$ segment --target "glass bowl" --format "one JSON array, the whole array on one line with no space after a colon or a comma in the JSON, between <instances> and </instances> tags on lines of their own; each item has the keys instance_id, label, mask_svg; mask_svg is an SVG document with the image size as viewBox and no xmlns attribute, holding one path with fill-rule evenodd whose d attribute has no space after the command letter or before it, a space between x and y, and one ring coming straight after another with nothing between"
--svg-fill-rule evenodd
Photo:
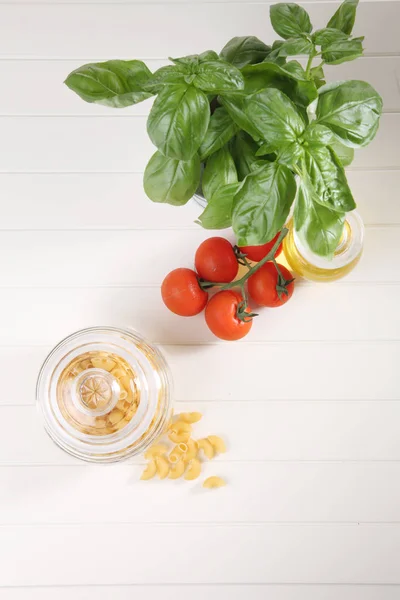
<instances>
[{"instance_id":1,"label":"glass bowl","mask_svg":"<svg viewBox=\"0 0 400 600\"><path fill-rule=\"evenodd\" d=\"M169 424L172 414L172 383L170 373L162 354L134 331L110 327L94 327L76 332L63 340L50 352L40 371L37 383L36 400L47 432L56 444L75 457L92 462L113 462L141 453L161 435Z\"/></svg>"}]
</instances>

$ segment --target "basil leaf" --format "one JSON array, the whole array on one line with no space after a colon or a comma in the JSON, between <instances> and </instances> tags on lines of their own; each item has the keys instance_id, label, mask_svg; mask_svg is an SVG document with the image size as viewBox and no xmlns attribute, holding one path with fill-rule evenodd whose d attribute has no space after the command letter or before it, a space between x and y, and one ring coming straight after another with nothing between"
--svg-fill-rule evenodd
<instances>
[{"instance_id":1,"label":"basil leaf","mask_svg":"<svg viewBox=\"0 0 400 600\"><path fill-rule=\"evenodd\" d=\"M198 55L199 64L201 64L204 62L211 61L215 61L219 59L219 58L218 54L214 51L212 50L208 50Z\"/></svg>"},{"instance_id":2,"label":"basil leaf","mask_svg":"<svg viewBox=\"0 0 400 600\"><path fill-rule=\"evenodd\" d=\"M147 130L150 138L160 151L167 156L180 160L189 160L197 151L206 134L210 117L209 103L204 93L193 86L171 85L163 89L157 97L150 112L147 124Z\"/></svg>"},{"instance_id":3,"label":"basil leaf","mask_svg":"<svg viewBox=\"0 0 400 600\"><path fill-rule=\"evenodd\" d=\"M279 51L279 56L289 56L305 54L307 55L312 53L314 49L314 46L312 42L305 38L292 38L294 39L289 39L280 46Z\"/></svg>"},{"instance_id":4,"label":"basil leaf","mask_svg":"<svg viewBox=\"0 0 400 600\"><path fill-rule=\"evenodd\" d=\"M177 206L186 204L196 191L199 185L200 179L200 162L199 158L196 154L188 161L183 161L169 158L157 151L151 158L145 170L144 177L144 189L147 195L153 202L168 203Z\"/></svg>"},{"instance_id":5,"label":"basil leaf","mask_svg":"<svg viewBox=\"0 0 400 600\"><path fill-rule=\"evenodd\" d=\"M208 129L199 150L201 160L203 160L218 150L228 142L235 134L238 130L238 126L232 119L224 107L218 107L211 116Z\"/></svg>"},{"instance_id":6,"label":"basil leaf","mask_svg":"<svg viewBox=\"0 0 400 600\"><path fill-rule=\"evenodd\" d=\"M353 210L356 206L355 202L350 189L342 166L333 151L328 147L321 145L310 145L305 149L304 164L310 181L315 192L314 200L323 206L338 212L347 212Z\"/></svg>"},{"instance_id":7,"label":"basil leaf","mask_svg":"<svg viewBox=\"0 0 400 600\"><path fill-rule=\"evenodd\" d=\"M280 3L270 6L270 17L273 28L279 35L285 39L296 37L303 33L307 34L312 31L312 27L308 13L299 5L292 3Z\"/></svg>"},{"instance_id":8,"label":"basil leaf","mask_svg":"<svg viewBox=\"0 0 400 600\"><path fill-rule=\"evenodd\" d=\"M310 73L313 80L317 89L321 87L326 84L324 71L322 66L318 64L318 66L311 68Z\"/></svg>"},{"instance_id":9,"label":"basil leaf","mask_svg":"<svg viewBox=\"0 0 400 600\"><path fill-rule=\"evenodd\" d=\"M226 92L243 89L244 87L244 80L240 71L234 66L221 60L219 61L210 61L199 65L196 75L193 80L192 84L206 92L216 92L214 93Z\"/></svg>"},{"instance_id":10,"label":"basil leaf","mask_svg":"<svg viewBox=\"0 0 400 600\"><path fill-rule=\"evenodd\" d=\"M151 76L151 72L142 61L134 60L129 61L117 60L111 60L106 62L87 64L82 66L70 73L66 79L65 84L87 102L119 108L135 104L151 97L152 93L145 91L144 86Z\"/></svg>"},{"instance_id":11,"label":"basil leaf","mask_svg":"<svg viewBox=\"0 0 400 600\"><path fill-rule=\"evenodd\" d=\"M203 194L207 200L210 200L218 189L232 183L237 183L238 181L236 166L227 146L226 145L208 158L203 174L202 183L202 188Z\"/></svg>"},{"instance_id":12,"label":"basil leaf","mask_svg":"<svg viewBox=\"0 0 400 600\"><path fill-rule=\"evenodd\" d=\"M234 197L240 187L241 183L232 183L219 188L214 194L203 212L199 217L198 222L204 229L224 229L230 227L232 222L232 208Z\"/></svg>"},{"instance_id":13,"label":"basil leaf","mask_svg":"<svg viewBox=\"0 0 400 600\"><path fill-rule=\"evenodd\" d=\"M185 85L187 76L187 73L185 68L179 65L167 65L157 70L145 83L143 87L147 91L155 93L159 93L165 85L178 84Z\"/></svg>"},{"instance_id":14,"label":"basil leaf","mask_svg":"<svg viewBox=\"0 0 400 600\"><path fill-rule=\"evenodd\" d=\"M271 143L265 142L258 149L256 153L257 157L271 154L275 152L275 147L270 144Z\"/></svg>"},{"instance_id":15,"label":"basil leaf","mask_svg":"<svg viewBox=\"0 0 400 600\"><path fill-rule=\"evenodd\" d=\"M342 40L346 40L348 37L344 32L338 29L330 28L326 28L315 31L312 36L312 40L314 44L320 46L325 45Z\"/></svg>"},{"instance_id":16,"label":"basil leaf","mask_svg":"<svg viewBox=\"0 0 400 600\"><path fill-rule=\"evenodd\" d=\"M287 143L294 141L301 135L304 130L305 126L303 119L293 103L284 93L277 89L272 88L268 88L251 95L247 100L245 108L246 113L252 120L254 125L262 138L267 140L273 145L278 148Z\"/></svg>"},{"instance_id":17,"label":"basil leaf","mask_svg":"<svg viewBox=\"0 0 400 600\"><path fill-rule=\"evenodd\" d=\"M333 42L331 44L322 46L322 59L328 64L334 65L353 60L363 55L363 48L362 44L364 37L360 37L349 40L345 40Z\"/></svg>"},{"instance_id":18,"label":"basil leaf","mask_svg":"<svg viewBox=\"0 0 400 600\"><path fill-rule=\"evenodd\" d=\"M238 175L240 181L244 179L256 166L259 160L256 154L258 147L252 138L245 131L240 131L233 139L230 144L230 150L235 163Z\"/></svg>"},{"instance_id":19,"label":"basil leaf","mask_svg":"<svg viewBox=\"0 0 400 600\"><path fill-rule=\"evenodd\" d=\"M226 109L232 119L240 129L242 129L251 135L254 140L258 140L262 138L262 136L254 125L252 116L248 114L248 110L246 109L248 101L248 95L245 93L238 93L234 95L224 95L219 97L219 101Z\"/></svg>"},{"instance_id":20,"label":"basil leaf","mask_svg":"<svg viewBox=\"0 0 400 600\"><path fill-rule=\"evenodd\" d=\"M288 167L275 163L266 163L265 165L248 175L245 179L242 186L236 195L234 200L232 216L232 224L239 246L260 245L270 241L282 227L286 220L296 193L296 183L293 175Z\"/></svg>"},{"instance_id":21,"label":"basil leaf","mask_svg":"<svg viewBox=\"0 0 400 600\"><path fill-rule=\"evenodd\" d=\"M300 238L310 249L314 253L325 258L332 259L341 238L345 221L345 214L333 211L314 201L315 194L310 183L307 181L301 180L297 196L294 213L294 226Z\"/></svg>"},{"instance_id":22,"label":"basil leaf","mask_svg":"<svg viewBox=\"0 0 400 600\"><path fill-rule=\"evenodd\" d=\"M263 61L271 51L271 47L266 45L256 37L252 36L245 36L243 37L233 37L224 47L220 53L220 57L238 68L241 68L249 64L255 64Z\"/></svg>"},{"instance_id":23,"label":"basil leaf","mask_svg":"<svg viewBox=\"0 0 400 600\"><path fill-rule=\"evenodd\" d=\"M319 97L316 114L318 122L323 124L330 128L340 140L344 144L351 147L366 146L374 137L377 131L382 108L382 99L372 86L365 82L351 80L327 85L319 89Z\"/></svg>"},{"instance_id":24,"label":"basil leaf","mask_svg":"<svg viewBox=\"0 0 400 600\"><path fill-rule=\"evenodd\" d=\"M344 32L345 34L350 35L352 31L355 21L357 5L358 5L358 0L344 0L328 23L327 27L330 28L338 29Z\"/></svg>"},{"instance_id":25,"label":"basil leaf","mask_svg":"<svg viewBox=\"0 0 400 600\"><path fill-rule=\"evenodd\" d=\"M304 70L297 61L291 61L282 66L273 63L265 62L255 65L250 65L242 69L242 72L245 78L245 90L246 94L260 91L267 87L275 87L291 98L296 105L302 109L307 107L312 101L318 97L318 92L314 82L308 80Z\"/></svg>"},{"instance_id":26,"label":"basil leaf","mask_svg":"<svg viewBox=\"0 0 400 600\"><path fill-rule=\"evenodd\" d=\"M278 163L288 165L286 166L292 167L296 165L304 155L304 147L297 142L293 142L282 148L278 154L277 161Z\"/></svg>"},{"instance_id":27,"label":"basil leaf","mask_svg":"<svg viewBox=\"0 0 400 600\"><path fill-rule=\"evenodd\" d=\"M307 127L305 131L304 136L305 141L312 143L318 143L326 145L330 145L336 139L333 133L329 128L314 121Z\"/></svg>"},{"instance_id":28,"label":"basil leaf","mask_svg":"<svg viewBox=\"0 0 400 600\"><path fill-rule=\"evenodd\" d=\"M340 161L343 167L348 166L351 164L354 158L354 149L344 145L339 142L335 139L330 141L329 145L336 155Z\"/></svg>"}]
</instances>

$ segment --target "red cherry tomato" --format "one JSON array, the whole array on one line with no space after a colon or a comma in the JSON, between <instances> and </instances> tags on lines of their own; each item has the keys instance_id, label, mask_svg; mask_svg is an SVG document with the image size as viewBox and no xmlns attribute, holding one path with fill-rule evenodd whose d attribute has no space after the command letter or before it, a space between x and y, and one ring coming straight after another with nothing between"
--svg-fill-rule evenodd
<instances>
[{"instance_id":1,"label":"red cherry tomato","mask_svg":"<svg viewBox=\"0 0 400 600\"><path fill-rule=\"evenodd\" d=\"M290 299L293 293L294 285L292 275L288 269L282 265L278 265L283 277L286 282L291 282L283 286L284 282L280 282L277 270L272 262L267 262L256 271L248 280L248 291L252 299L261 306L276 307L283 305ZM279 295L279 287L282 288ZM286 288L287 293L283 292Z\"/></svg>"},{"instance_id":2,"label":"red cherry tomato","mask_svg":"<svg viewBox=\"0 0 400 600\"><path fill-rule=\"evenodd\" d=\"M243 338L250 330L252 326L252 319L245 321L238 318L237 313L238 306L243 300L241 293L232 290L227 290L216 293L210 300L206 308L205 315L205 319L208 326L214 335L223 340L237 340ZM248 306L245 312L250 314L251 310Z\"/></svg>"},{"instance_id":3,"label":"red cherry tomato","mask_svg":"<svg viewBox=\"0 0 400 600\"><path fill-rule=\"evenodd\" d=\"M197 275L193 270L186 268L177 268L169 273L165 278L162 284L161 289L162 299L169 310L178 315L183 316L194 316L201 312L206 306L208 299L208 294L200 287Z\"/></svg>"},{"instance_id":4,"label":"red cherry tomato","mask_svg":"<svg viewBox=\"0 0 400 600\"><path fill-rule=\"evenodd\" d=\"M195 268L201 278L213 282L218 282L227 283L233 281L237 274L239 266L232 246L229 241L221 237L212 237L201 243L196 252L195 259Z\"/></svg>"},{"instance_id":5,"label":"red cherry tomato","mask_svg":"<svg viewBox=\"0 0 400 600\"><path fill-rule=\"evenodd\" d=\"M270 251L272 249L280 234L279 231L276 236L270 241L265 244L257 246L243 246L239 247L242 253L246 254L248 259L253 261L258 262L264 258ZM282 249L282 242L276 251L275 256L276 257L281 253Z\"/></svg>"}]
</instances>

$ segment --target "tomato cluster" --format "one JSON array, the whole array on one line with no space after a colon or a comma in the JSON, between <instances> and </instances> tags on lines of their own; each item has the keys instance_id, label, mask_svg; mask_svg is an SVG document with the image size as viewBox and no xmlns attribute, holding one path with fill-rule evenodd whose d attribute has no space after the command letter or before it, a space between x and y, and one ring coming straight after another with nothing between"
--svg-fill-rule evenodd
<instances>
[{"instance_id":1,"label":"tomato cluster","mask_svg":"<svg viewBox=\"0 0 400 600\"><path fill-rule=\"evenodd\" d=\"M271 252L279 239L280 233L273 240L261 246L233 247L229 241L221 237L212 237L201 243L195 254L195 270L184 268L178 268L170 272L165 278L161 287L162 299L169 310L178 315L187 317L197 315L205 309L205 320L210 330L218 337L224 340L237 340L243 338L250 331L255 314L248 305L245 284L250 297L258 306L277 307L286 303L292 295L294 286L292 275L289 270L275 261L282 249L281 243L272 256ZM244 265L249 271L236 281L240 265ZM208 292L214 288L221 289L210 298ZM262 264L252 265L249 260Z\"/></svg>"}]
</instances>

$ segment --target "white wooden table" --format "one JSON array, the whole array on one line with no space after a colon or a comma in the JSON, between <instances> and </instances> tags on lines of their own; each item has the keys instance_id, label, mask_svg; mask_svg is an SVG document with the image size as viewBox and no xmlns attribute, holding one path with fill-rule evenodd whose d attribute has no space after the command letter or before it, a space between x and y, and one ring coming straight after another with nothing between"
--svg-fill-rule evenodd
<instances>
[{"instance_id":1,"label":"white wooden table","mask_svg":"<svg viewBox=\"0 0 400 600\"><path fill-rule=\"evenodd\" d=\"M361 2L355 33L366 36L366 58L328 70L329 79L368 79L382 94L385 106L380 130L373 145L358 153L348 175L367 228L365 254L360 266L344 281L330 285L298 284L292 301L279 311L264 311L246 340L235 344L218 343L205 328L202 316L184 321L163 309L158 286L168 269L190 265L197 244L208 235L193 223L199 211L193 203L179 209L151 204L142 191L142 171L152 151L144 125L150 102L119 111L83 103L61 83L70 71L85 62L111 58L144 58L152 70L165 63L165 57L221 48L232 35L254 35L272 41L267 4L262 1L90 1L37 2L0 2L0 399L0 600L148 600L163 599L256 600L396 600L400 597L400 404L399 400L400 210L400 2ZM200 410L206 415L198 431L220 433L228 439L230 451L207 470L226 476L229 486L212 494L202 491L198 483L139 483L140 460L104 467L82 464L55 448L42 429L33 403L36 374L47 351L62 337L82 327L100 324L131 325L162 346L174 374L177 409ZM323 26L337 5L317 0L306 5L316 26Z\"/></svg>"}]
</instances>

